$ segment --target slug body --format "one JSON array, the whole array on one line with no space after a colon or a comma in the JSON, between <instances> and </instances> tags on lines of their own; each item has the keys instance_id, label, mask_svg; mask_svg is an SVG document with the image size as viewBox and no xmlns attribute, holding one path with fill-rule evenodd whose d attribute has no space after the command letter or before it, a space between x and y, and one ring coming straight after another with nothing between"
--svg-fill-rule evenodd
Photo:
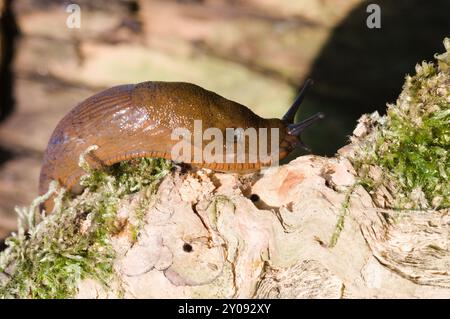
<instances>
[{"instance_id":1,"label":"slug body","mask_svg":"<svg viewBox=\"0 0 450 319\"><path fill-rule=\"evenodd\" d=\"M40 176L39 189L40 194L47 192L50 181L55 180L71 192L79 192L79 178L85 173L79 166L80 155L91 145L99 146L85 157L89 165L95 168L111 165L121 161L143 157L157 157L172 159L171 150L178 141L171 138L172 130L182 127L193 131L195 120L201 120L203 129L211 127L217 128L225 134L227 128L279 128L279 154L280 160L288 155L299 143L299 128L311 124L304 122L290 125L296 112L290 110L290 119L263 119L246 107L193 84L173 82L146 82L134 85L123 85L110 88L87 99L70 111L59 123L52 134L45 153ZM220 171L247 172L259 169L265 164L260 162L228 163L209 163L201 161L192 165ZM48 200L44 205L48 212L53 205Z\"/></svg>"}]
</instances>

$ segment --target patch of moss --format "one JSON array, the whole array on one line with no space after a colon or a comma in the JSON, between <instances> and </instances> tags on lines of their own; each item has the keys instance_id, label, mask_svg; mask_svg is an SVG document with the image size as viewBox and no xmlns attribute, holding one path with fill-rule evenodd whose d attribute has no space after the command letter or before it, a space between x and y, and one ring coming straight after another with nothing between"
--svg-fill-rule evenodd
<instances>
[{"instance_id":1,"label":"patch of moss","mask_svg":"<svg viewBox=\"0 0 450 319\"><path fill-rule=\"evenodd\" d=\"M110 237L120 231L123 226L115 217L120 199L147 186L154 193L157 184L170 170L172 162L162 159L142 159L123 162L102 170L93 170L83 165L84 161L80 160L80 165L87 170L87 174L80 180L85 189L82 194L73 198L53 182L48 194L38 198L27 208L17 209L19 216L19 231L6 239L7 249L0 254L0 298L72 298L77 292L77 285L80 279L91 278L109 287L115 276L113 265L115 256ZM58 194L53 212L48 217L39 213L39 205L54 193Z\"/></svg>"},{"instance_id":2,"label":"patch of moss","mask_svg":"<svg viewBox=\"0 0 450 319\"><path fill-rule=\"evenodd\" d=\"M128 228L129 238L132 243L137 242L139 234L145 223L145 214L146 210L151 204L151 200L156 192L156 182L146 188L145 192L145 196L139 200L137 208L133 212L132 218L129 218L129 222L127 226Z\"/></svg>"},{"instance_id":3,"label":"patch of moss","mask_svg":"<svg viewBox=\"0 0 450 319\"><path fill-rule=\"evenodd\" d=\"M344 228L345 222L345 218L348 214L349 212L350 200L352 194L354 190L359 184L355 183L348 189L345 195L345 198L342 204L341 208L341 212L339 215L335 228L331 237L330 242L328 246L331 248L335 247L337 243L341 233Z\"/></svg>"},{"instance_id":4,"label":"patch of moss","mask_svg":"<svg viewBox=\"0 0 450 319\"><path fill-rule=\"evenodd\" d=\"M416 75L407 77L401 94L395 104L388 105L387 116L380 117L376 114L371 115L372 129L370 133L362 139L361 146L352 160L363 179L365 184L373 190L382 185L391 191L395 198L394 208L409 209L445 208L450 206L450 185L449 181L450 165L448 156L450 149L450 38L443 41L447 52L435 56L436 63L423 62L416 66ZM370 180L372 176L365 174L370 170L370 166L381 167L384 176L379 180Z\"/></svg>"}]
</instances>

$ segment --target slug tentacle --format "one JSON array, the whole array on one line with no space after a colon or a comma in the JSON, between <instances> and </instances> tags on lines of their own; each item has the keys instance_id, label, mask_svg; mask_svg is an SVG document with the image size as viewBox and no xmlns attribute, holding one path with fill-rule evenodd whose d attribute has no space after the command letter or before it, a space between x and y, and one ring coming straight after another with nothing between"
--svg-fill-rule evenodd
<instances>
[{"instance_id":1,"label":"slug tentacle","mask_svg":"<svg viewBox=\"0 0 450 319\"><path fill-rule=\"evenodd\" d=\"M282 120L287 123L293 123L295 119L295 116L306 94L308 88L312 85L313 85L313 80L311 79L307 79L304 84L302 88L291 106L283 117Z\"/></svg>"},{"instance_id":2,"label":"slug tentacle","mask_svg":"<svg viewBox=\"0 0 450 319\"><path fill-rule=\"evenodd\" d=\"M321 112L319 112L308 118L298 123L288 125L287 130L288 134L295 136L299 136L301 132L314 123L319 120L324 118L324 114Z\"/></svg>"}]
</instances>

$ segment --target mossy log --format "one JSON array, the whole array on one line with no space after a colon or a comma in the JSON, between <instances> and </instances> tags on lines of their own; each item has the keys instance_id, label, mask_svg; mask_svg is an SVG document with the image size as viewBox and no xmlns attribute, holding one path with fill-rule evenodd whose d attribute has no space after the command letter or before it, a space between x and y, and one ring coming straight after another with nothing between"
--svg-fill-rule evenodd
<instances>
[{"instance_id":1,"label":"mossy log","mask_svg":"<svg viewBox=\"0 0 450 319\"><path fill-rule=\"evenodd\" d=\"M417 67L417 75L407 78L403 91L395 105L389 105L386 117L375 114L362 116L349 144L333 158L302 156L287 164L245 176L182 168L163 160L146 159L122 163L103 171L93 171L80 158L80 165L88 172L81 182L87 189L75 199L54 184L51 191L58 194L54 211L48 217L38 214L37 206L47 197L38 198L30 207L19 210L22 223L19 232L7 240L8 247L0 256L0 296L5 297L53 298L58 297L104 298L450 298L450 253L449 164L448 157L450 138L450 39L445 41L447 52L437 56L438 64L424 63Z\"/></svg>"},{"instance_id":2,"label":"mossy log","mask_svg":"<svg viewBox=\"0 0 450 319\"><path fill-rule=\"evenodd\" d=\"M120 297L143 298L197 298L201 297L246 298L336 298L377 297L450 297L449 216L448 211L405 211L401 213L378 208L362 186L354 187L355 173L349 161L343 158L331 159L305 155L287 165L269 170L255 180L240 180L235 176L202 171L184 174L174 173L163 180L156 195L156 199L145 211L145 223L135 243L132 235L125 230L113 238L113 246L117 253L114 265L119 278L116 288L107 288L91 279L81 281L77 296L89 298ZM348 192L352 188L340 236L333 248L330 244ZM141 199L137 196L122 203L118 214L125 222Z\"/></svg>"}]
</instances>

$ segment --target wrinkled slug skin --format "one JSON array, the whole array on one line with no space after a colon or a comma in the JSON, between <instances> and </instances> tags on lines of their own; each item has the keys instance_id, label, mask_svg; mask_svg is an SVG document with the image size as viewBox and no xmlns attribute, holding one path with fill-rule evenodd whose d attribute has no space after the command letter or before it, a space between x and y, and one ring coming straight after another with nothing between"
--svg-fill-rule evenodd
<instances>
[{"instance_id":1,"label":"wrinkled slug skin","mask_svg":"<svg viewBox=\"0 0 450 319\"><path fill-rule=\"evenodd\" d=\"M85 158L92 167L108 166L121 161L141 157L161 157L170 159L171 150L177 141L171 139L172 128L185 127L192 131L194 126L194 120L202 120L203 130L209 127L217 127L224 133L226 128L251 127L280 128L280 141L283 137L284 125L279 119L263 119L244 106L229 100L193 84L172 82L146 82L134 85L123 85L110 88L87 99L70 111L59 123L52 134L45 153L40 177L39 192L43 195L47 190L51 180L56 180L70 191L73 191L84 171L79 167L79 157L92 144L100 147ZM246 172L259 169L262 163L201 163L198 166L224 171Z\"/></svg>"}]
</instances>

